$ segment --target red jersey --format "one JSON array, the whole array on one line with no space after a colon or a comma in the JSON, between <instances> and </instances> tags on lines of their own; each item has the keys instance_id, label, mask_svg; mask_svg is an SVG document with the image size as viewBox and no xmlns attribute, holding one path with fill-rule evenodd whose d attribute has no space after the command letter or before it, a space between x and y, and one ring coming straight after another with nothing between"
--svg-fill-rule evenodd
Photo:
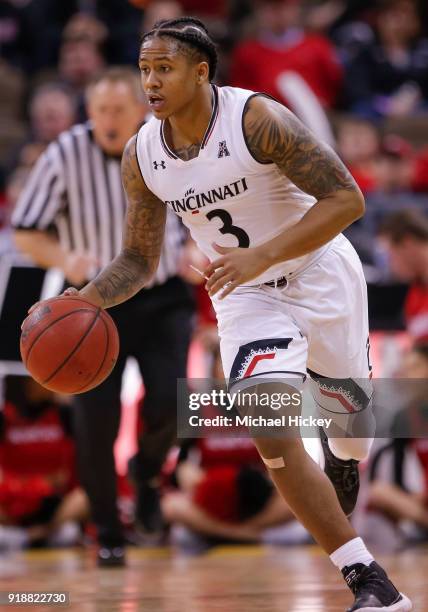
<instances>
[{"instance_id":1,"label":"red jersey","mask_svg":"<svg viewBox=\"0 0 428 612\"><path fill-rule=\"evenodd\" d=\"M226 16L226 0L210 0L210 2L206 2L206 0L181 0L180 3L183 9L183 14L188 15L194 15L224 17Z\"/></svg>"},{"instance_id":2,"label":"red jersey","mask_svg":"<svg viewBox=\"0 0 428 612\"><path fill-rule=\"evenodd\" d=\"M421 465L423 472L425 487L425 493L428 498L428 439L422 438L413 440L413 447L416 453Z\"/></svg>"},{"instance_id":3,"label":"red jersey","mask_svg":"<svg viewBox=\"0 0 428 612\"><path fill-rule=\"evenodd\" d=\"M12 473L22 476L48 476L60 472L64 473L64 488L68 489L75 480L75 458L74 443L66 432L60 416L58 406L49 407L37 418L32 419L21 415L14 405L6 402L3 413L3 425L2 438L0 442L0 465L3 473Z\"/></svg>"},{"instance_id":4,"label":"red jersey","mask_svg":"<svg viewBox=\"0 0 428 612\"><path fill-rule=\"evenodd\" d=\"M198 439L197 446L200 452L200 467L206 470L223 465L228 465L237 467L249 465L263 466L258 452L252 440L247 437L238 437L236 438L224 436L212 437L202 438Z\"/></svg>"},{"instance_id":5,"label":"red jersey","mask_svg":"<svg viewBox=\"0 0 428 612\"><path fill-rule=\"evenodd\" d=\"M242 470L250 467L264 472L264 465L252 440L248 437L236 438L221 436L197 439L197 447L200 452L200 465L205 471L205 476L198 484L193 493L193 502L210 515L220 520L228 522L238 522L241 518L239 475Z\"/></svg>"},{"instance_id":6,"label":"red jersey","mask_svg":"<svg viewBox=\"0 0 428 612\"><path fill-rule=\"evenodd\" d=\"M416 158L414 162L413 171L412 182L411 186L413 191L420 192L428 192L428 148L425 148L417 154Z\"/></svg>"},{"instance_id":7,"label":"red jersey","mask_svg":"<svg viewBox=\"0 0 428 612\"><path fill-rule=\"evenodd\" d=\"M292 45L284 48L269 46L258 40L250 40L237 46L232 57L231 76L231 86L267 93L288 104L277 87L277 79L280 74L288 71L297 73L304 79L324 107L328 108L334 105L342 83L343 72L333 45L323 36L312 34L308 35L304 34Z\"/></svg>"},{"instance_id":8,"label":"red jersey","mask_svg":"<svg viewBox=\"0 0 428 612\"><path fill-rule=\"evenodd\" d=\"M414 284L409 290L406 298L405 307L406 326L411 336L417 341L428 341L428 287L420 284Z\"/></svg>"},{"instance_id":9,"label":"red jersey","mask_svg":"<svg viewBox=\"0 0 428 612\"><path fill-rule=\"evenodd\" d=\"M199 322L200 325L215 325L217 321L214 309L210 298L208 293L203 284L195 286L195 294L197 306L197 310Z\"/></svg>"}]
</instances>

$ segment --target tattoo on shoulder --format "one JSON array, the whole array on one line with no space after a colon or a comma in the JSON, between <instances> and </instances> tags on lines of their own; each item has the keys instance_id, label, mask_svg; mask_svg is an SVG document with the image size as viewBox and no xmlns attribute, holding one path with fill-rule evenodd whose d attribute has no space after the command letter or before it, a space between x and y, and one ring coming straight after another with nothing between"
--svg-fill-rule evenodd
<instances>
[{"instance_id":1,"label":"tattoo on shoulder","mask_svg":"<svg viewBox=\"0 0 428 612\"><path fill-rule=\"evenodd\" d=\"M122 301L133 294L146 283L155 272L158 264L162 246L166 217L166 205L148 189L142 177L139 169L136 151L136 136L128 144L123 155L121 168L123 185L127 195L128 204L124 226L122 251L100 275L93 281L107 305Z\"/></svg>"},{"instance_id":2,"label":"tattoo on shoulder","mask_svg":"<svg viewBox=\"0 0 428 612\"><path fill-rule=\"evenodd\" d=\"M350 173L335 152L327 145L316 138L309 129L305 127L297 117L276 101L266 98L257 97L250 100L245 110L244 119L244 130L249 149L256 159L262 162L272 162L276 164L280 171L303 191L320 199L340 190L356 191L356 184Z\"/></svg>"}]
</instances>

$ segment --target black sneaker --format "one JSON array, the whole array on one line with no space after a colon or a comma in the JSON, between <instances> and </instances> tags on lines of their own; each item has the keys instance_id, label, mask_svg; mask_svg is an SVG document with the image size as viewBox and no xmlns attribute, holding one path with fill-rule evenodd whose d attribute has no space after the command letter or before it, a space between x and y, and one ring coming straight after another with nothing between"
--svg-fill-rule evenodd
<instances>
[{"instance_id":1,"label":"black sneaker","mask_svg":"<svg viewBox=\"0 0 428 612\"><path fill-rule=\"evenodd\" d=\"M355 596L355 600L354 605L348 608L346 612L373 612L378 611L401 612L406 612L412 610L412 603L406 596L398 592L394 585L389 579L385 571L374 560L369 566L359 563L341 569L345 580Z\"/></svg>"},{"instance_id":2,"label":"black sneaker","mask_svg":"<svg viewBox=\"0 0 428 612\"><path fill-rule=\"evenodd\" d=\"M123 567L125 564L125 549L121 546L116 546L112 547L108 546L103 546L101 545L97 552L97 563L98 567L106 568L107 567Z\"/></svg>"},{"instance_id":3,"label":"black sneaker","mask_svg":"<svg viewBox=\"0 0 428 612\"><path fill-rule=\"evenodd\" d=\"M162 534L165 528L165 524L161 510L160 501L160 495L158 481L154 479L154 481L139 483L137 489L136 520L136 525L139 531L148 535L158 535Z\"/></svg>"},{"instance_id":4,"label":"black sneaker","mask_svg":"<svg viewBox=\"0 0 428 612\"><path fill-rule=\"evenodd\" d=\"M355 508L357 500L360 485L358 465L359 461L352 459L344 461L336 457L329 448L328 442L328 438L321 426L319 430L321 442L325 460L324 471L332 483L336 491L339 502L346 516L350 516Z\"/></svg>"}]
</instances>

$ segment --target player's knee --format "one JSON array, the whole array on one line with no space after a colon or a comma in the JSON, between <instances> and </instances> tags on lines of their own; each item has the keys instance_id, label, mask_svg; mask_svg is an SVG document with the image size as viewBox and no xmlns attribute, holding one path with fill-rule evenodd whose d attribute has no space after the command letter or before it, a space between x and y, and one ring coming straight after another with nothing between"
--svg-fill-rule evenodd
<instances>
[{"instance_id":1,"label":"player's knee","mask_svg":"<svg viewBox=\"0 0 428 612\"><path fill-rule=\"evenodd\" d=\"M368 453L370 446L367 442L360 442L360 440L373 438L376 427L376 423L371 409L372 403L372 389L371 382L367 380L355 380L351 378L343 379L335 379L322 377L311 372L310 387L320 416L331 419L332 422L328 429L329 438L338 438L342 436L346 437L345 445L350 438L355 439L354 452L364 458Z\"/></svg>"},{"instance_id":2,"label":"player's knee","mask_svg":"<svg viewBox=\"0 0 428 612\"><path fill-rule=\"evenodd\" d=\"M318 407L332 413L337 414L341 413L346 415L359 413L367 409L371 404L371 400L373 391L371 381L367 380L350 378L338 379L323 377L311 371L310 385L311 391Z\"/></svg>"},{"instance_id":3,"label":"player's knee","mask_svg":"<svg viewBox=\"0 0 428 612\"><path fill-rule=\"evenodd\" d=\"M288 438L266 438L254 437L253 440L265 465L270 469L278 469L286 466L292 455L293 455L297 452L304 452L304 448L300 439Z\"/></svg>"}]
</instances>

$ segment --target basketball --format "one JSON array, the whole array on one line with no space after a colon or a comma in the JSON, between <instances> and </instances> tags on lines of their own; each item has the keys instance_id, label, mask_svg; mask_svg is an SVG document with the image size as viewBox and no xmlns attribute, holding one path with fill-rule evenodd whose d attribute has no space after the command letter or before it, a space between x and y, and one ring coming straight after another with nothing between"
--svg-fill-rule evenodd
<instances>
[{"instance_id":1,"label":"basketball","mask_svg":"<svg viewBox=\"0 0 428 612\"><path fill-rule=\"evenodd\" d=\"M28 371L35 380L45 387L58 393L75 394L85 392L99 385L111 372L116 362L119 350L119 338L115 323L106 311L77 296L60 296L41 302L24 321L20 341L20 349L23 362Z\"/></svg>"}]
</instances>

